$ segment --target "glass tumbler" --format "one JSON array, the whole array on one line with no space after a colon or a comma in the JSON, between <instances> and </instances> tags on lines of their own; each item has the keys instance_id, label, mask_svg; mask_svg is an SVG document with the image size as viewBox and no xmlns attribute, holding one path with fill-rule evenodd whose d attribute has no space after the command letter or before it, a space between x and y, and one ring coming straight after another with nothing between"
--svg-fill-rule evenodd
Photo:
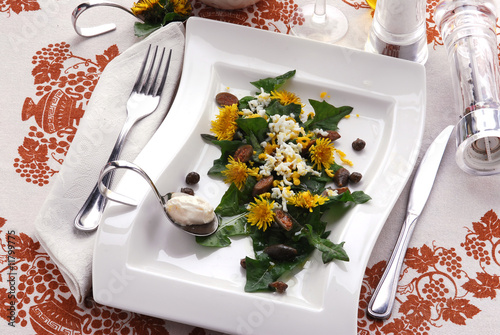
<instances>
[{"instance_id":1,"label":"glass tumbler","mask_svg":"<svg viewBox=\"0 0 500 335\"><path fill-rule=\"evenodd\" d=\"M496 32L496 9L492 1L476 0L444 0L437 5L435 13L436 24L447 50L448 58L451 67L454 96L460 120L456 126L456 140L457 144L456 161L462 170L473 175L488 175L500 173L500 99L499 92L500 86L498 48Z\"/></svg>"}]
</instances>

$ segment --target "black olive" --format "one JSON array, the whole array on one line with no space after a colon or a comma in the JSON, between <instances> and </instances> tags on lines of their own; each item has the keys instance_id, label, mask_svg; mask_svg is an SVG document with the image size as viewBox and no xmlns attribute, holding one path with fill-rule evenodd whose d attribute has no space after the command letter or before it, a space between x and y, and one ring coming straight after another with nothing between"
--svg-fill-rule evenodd
<instances>
[{"instance_id":1,"label":"black olive","mask_svg":"<svg viewBox=\"0 0 500 335\"><path fill-rule=\"evenodd\" d=\"M185 180L188 185L194 185L198 183L200 179L200 175L196 172L191 172L189 173L188 173Z\"/></svg>"},{"instance_id":2,"label":"black olive","mask_svg":"<svg viewBox=\"0 0 500 335\"><path fill-rule=\"evenodd\" d=\"M366 144L367 143L363 140L358 138L356 140L352 142L352 147L355 151L359 151L363 150Z\"/></svg>"},{"instance_id":3,"label":"black olive","mask_svg":"<svg viewBox=\"0 0 500 335\"><path fill-rule=\"evenodd\" d=\"M293 259L297 254L297 250L295 248L282 244L275 244L277 245L273 245L266 247L263 251L267 254L268 254L271 259L278 261L284 261Z\"/></svg>"}]
</instances>

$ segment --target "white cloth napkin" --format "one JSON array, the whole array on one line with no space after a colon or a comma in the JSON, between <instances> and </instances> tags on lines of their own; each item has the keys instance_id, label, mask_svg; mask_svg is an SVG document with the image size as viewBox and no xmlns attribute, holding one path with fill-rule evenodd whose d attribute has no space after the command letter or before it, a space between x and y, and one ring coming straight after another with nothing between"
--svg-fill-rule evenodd
<instances>
[{"instance_id":1,"label":"white cloth napkin","mask_svg":"<svg viewBox=\"0 0 500 335\"><path fill-rule=\"evenodd\" d=\"M157 110L149 116L141 120L131 129L120 158L131 161L136 157L162 122L173 100L181 74L185 39L185 30L182 23L171 23L128 49L109 63L102 74L82 119L76 135L55 183L40 212L35 223L37 238L59 268L78 303L82 303L91 290L92 275L91 271L95 236L95 232L81 232L74 227L74 219L96 183L101 169L108 159L126 117L126 103L138 74L149 44L172 50L172 57L166 84Z\"/></svg>"}]
</instances>

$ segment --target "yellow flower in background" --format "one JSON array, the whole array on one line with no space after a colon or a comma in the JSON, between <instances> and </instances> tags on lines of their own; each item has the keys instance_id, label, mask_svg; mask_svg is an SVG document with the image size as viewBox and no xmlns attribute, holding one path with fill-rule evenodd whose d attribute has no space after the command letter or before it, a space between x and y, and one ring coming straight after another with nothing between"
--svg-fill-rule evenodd
<instances>
[{"instance_id":1,"label":"yellow flower in background","mask_svg":"<svg viewBox=\"0 0 500 335\"><path fill-rule=\"evenodd\" d=\"M251 168L247 167L247 164L239 161L235 161L233 157L229 156L228 162L230 163L226 165L226 170L221 172L225 177L224 181L229 184L234 183L240 191L244 186L248 177L253 176L258 178L260 177L258 168Z\"/></svg>"},{"instance_id":2,"label":"yellow flower in background","mask_svg":"<svg viewBox=\"0 0 500 335\"><path fill-rule=\"evenodd\" d=\"M160 3L161 0L140 0L139 2L135 3L131 9L131 10L135 16L140 15L147 11L152 9L157 5L163 8L163 7Z\"/></svg>"},{"instance_id":3,"label":"yellow flower in background","mask_svg":"<svg viewBox=\"0 0 500 335\"><path fill-rule=\"evenodd\" d=\"M270 202L262 197L253 199L256 201L249 204L249 212L247 216L247 219L249 223L264 231L271 225L275 218L275 214L273 210L274 206L274 201Z\"/></svg>"},{"instance_id":4,"label":"yellow flower in background","mask_svg":"<svg viewBox=\"0 0 500 335\"><path fill-rule=\"evenodd\" d=\"M178 21L184 21L188 19L192 12L192 8L189 0L140 0L134 3L131 10L134 15L140 18L144 22L135 22L134 27L135 35L139 37L146 36L166 25L171 22Z\"/></svg>"},{"instance_id":5,"label":"yellow flower in background","mask_svg":"<svg viewBox=\"0 0 500 335\"><path fill-rule=\"evenodd\" d=\"M230 106L226 106L219 108L219 113L216 117L216 120L211 122L212 127L211 130L216 136L218 140L232 140L237 127L236 121L239 116L239 111L236 103Z\"/></svg>"},{"instance_id":6,"label":"yellow flower in background","mask_svg":"<svg viewBox=\"0 0 500 335\"><path fill-rule=\"evenodd\" d=\"M281 90L283 91L272 91L271 94L270 98L279 100L279 102L283 105L288 105L293 103L296 104L302 105L301 101L299 97L293 93L287 91Z\"/></svg>"},{"instance_id":7,"label":"yellow flower in background","mask_svg":"<svg viewBox=\"0 0 500 335\"><path fill-rule=\"evenodd\" d=\"M172 3L174 8L174 12L181 15L188 15L190 14L192 10L191 3L187 0L171 0Z\"/></svg>"},{"instance_id":8,"label":"yellow flower in background","mask_svg":"<svg viewBox=\"0 0 500 335\"><path fill-rule=\"evenodd\" d=\"M330 199L329 198L316 194L312 194L309 190L295 194L288 199L288 203L297 207L308 209L312 212L313 208L323 204Z\"/></svg>"}]
</instances>

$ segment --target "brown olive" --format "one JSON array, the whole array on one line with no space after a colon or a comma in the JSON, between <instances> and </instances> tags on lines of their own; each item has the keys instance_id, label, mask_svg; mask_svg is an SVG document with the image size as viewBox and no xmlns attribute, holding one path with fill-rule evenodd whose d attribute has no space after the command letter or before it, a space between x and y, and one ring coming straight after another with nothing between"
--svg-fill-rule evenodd
<instances>
[{"instance_id":1,"label":"brown olive","mask_svg":"<svg viewBox=\"0 0 500 335\"><path fill-rule=\"evenodd\" d=\"M195 194L193 189L186 187L185 188L181 188L181 192L186 194L193 195Z\"/></svg>"},{"instance_id":2,"label":"brown olive","mask_svg":"<svg viewBox=\"0 0 500 335\"><path fill-rule=\"evenodd\" d=\"M240 266L244 269L246 269L246 258L244 258L240 260Z\"/></svg>"},{"instance_id":3,"label":"brown olive","mask_svg":"<svg viewBox=\"0 0 500 335\"><path fill-rule=\"evenodd\" d=\"M189 173L188 173L185 180L188 185L194 185L198 183L200 179L200 175L196 172L191 172Z\"/></svg>"},{"instance_id":4,"label":"brown olive","mask_svg":"<svg viewBox=\"0 0 500 335\"><path fill-rule=\"evenodd\" d=\"M273 282L268 285L269 287L270 288L275 290L276 292L281 294L285 292L288 287L289 286L285 283L281 281L276 281L274 282Z\"/></svg>"},{"instance_id":5,"label":"brown olive","mask_svg":"<svg viewBox=\"0 0 500 335\"><path fill-rule=\"evenodd\" d=\"M252 192L252 196L255 197L260 194L262 194L269 191L273 184L274 177L271 174L270 176L264 177L255 184Z\"/></svg>"},{"instance_id":6,"label":"brown olive","mask_svg":"<svg viewBox=\"0 0 500 335\"><path fill-rule=\"evenodd\" d=\"M360 151L364 149L366 144L367 143L363 140L358 138L356 140L352 142L352 146L353 150L358 151Z\"/></svg>"},{"instance_id":7,"label":"brown olive","mask_svg":"<svg viewBox=\"0 0 500 335\"><path fill-rule=\"evenodd\" d=\"M335 172L333 179L334 183L339 187L344 187L348 185L349 179L350 174L348 170L344 168L341 168Z\"/></svg>"},{"instance_id":8,"label":"brown olive","mask_svg":"<svg viewBox=\"0 0 500 335\"><path fill-rule=\"evenodd\" d=\"M349 177L349 181L353 183L358 183L362 178L362 174L358 172L354 172L352 173L351 173Z\"/></svg>"},{"instance_id":9,"label":"brown olive","mask_svg":"<svg viewBox=\"0 0 500 335\"><path fill-rule=\"evenodd\" d=\"M243 163L250 161L254 151L252 146L248 144L246 144L239 147L238 148L235 152L233 156L233 157L235 161L239 161Z\"/></svg>"},{"instance_id":10,"label":"brown olive","mask_svg":"<svg viewBox=\"0 0 500 335\"><path fill-rule=\"evenodd\" d=\"M298 253L296 249L292 247L282 244L275 244L277 245L272 245L265 248L263 249L264 253L268 254L270 258L276 261L284 261L293 259L297 254Z\"/></svg>"},{"instance_id":11,"label":"brown olive","mask_svg":"<svg viewBox=\"0 0 500 335\"><path fill-rule=\"evenodd\" d=\"M275 220L278 225L287 231L290 231L293 227L293 220L290 214L281 209L274 209L275 216Z\"/></svg>"},{"instance_id":12,"label":"brown olive","mask_svg":"<svg viewBox=\"0 0 500 335\"><path fill-rule=\"evenodd\" d=\"M222 107L226 106L230 106L234 104L238 104L239 102L238 98L234 95L230 93L226 92L221 92L216 95L216 102Z\"/></svg>"},{"instance_id":13,"label":"brown olive","mask_svg":"<svg viewBox=\"0 0 500 335\"><path fill-rule=\"evenodd\" d=\"M341 136L337 131L329 130L326 131L327 135L319 134L318 133L318 137L322 138L326 138L330 140L332 142L340 138Z\"/></svg>"}]
</instances>

